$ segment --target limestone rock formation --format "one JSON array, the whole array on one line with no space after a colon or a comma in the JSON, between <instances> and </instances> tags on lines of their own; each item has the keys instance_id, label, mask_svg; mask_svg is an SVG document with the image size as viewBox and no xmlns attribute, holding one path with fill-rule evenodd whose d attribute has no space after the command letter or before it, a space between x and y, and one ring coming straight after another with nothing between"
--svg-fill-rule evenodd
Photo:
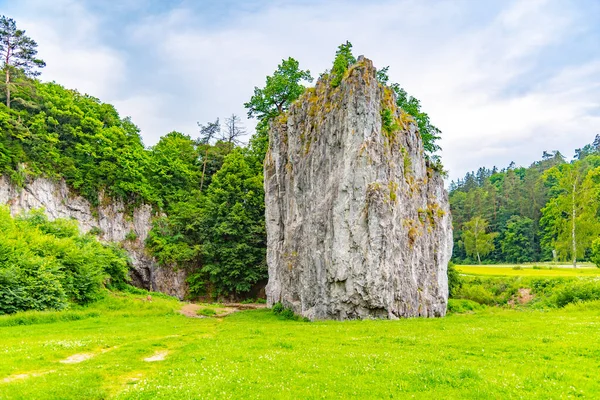
<instances>
[{"instance_id":1,"label":"limestone rock formation","mask_svg":"<svg viewBox=\"0 0 600 400\"><path fill-rule=\"evenodd\" d=\"M87 232L93 228L100 229L99 239L106 241L122 243L132 260L133 268L131 272L132 282L135 286L183 298L187 290L185 271L159 267L153 258L145 252L144 243L151 228L151 207L146 205L135 209L132 214L126 213L124 205L119 202L104 202L95 210L86 199L72 193L64 181L57 182L43 178L38 178L30 181L22 188L16 188L5 176L0 176L0 204L8 204L12 213L16 214L34 209L43 208L50 219L63 218L77 220L82 231ZM135 233L135 240L127 239L129 232Z\"/></svg>"},{"instance_id":2,"label":"limestone rock formation","mask_svg":"<svg viewBox=\"0 0 600 400\"><path fill-rule=\"evenodd\" d=\"M311 319L389 318L445 315L448 295L447 267L452 247L452 228L448 201L442 178L425 160L421 138L411 117L396 107L393 91L378 83L372 61L360 57L357 63L350 67L340 85L334 88L325 75L282 115L273 122L270 131L270 147L264 166L269 280L266 291L269 305L278 302Z\"/></svg>"}]
</instances>

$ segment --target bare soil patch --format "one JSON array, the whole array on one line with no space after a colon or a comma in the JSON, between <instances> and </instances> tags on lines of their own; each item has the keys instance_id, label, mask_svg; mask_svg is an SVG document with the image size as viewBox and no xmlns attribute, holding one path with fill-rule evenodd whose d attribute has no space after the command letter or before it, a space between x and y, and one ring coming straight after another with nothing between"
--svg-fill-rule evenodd
<instances>
[{"instance_id":1,"label":"bare soil patch","mask_svg":"<svg viewBox=\"0 0 600 400\"><path fill-rule=\"evenodd\" d=\"M215 314L213 317L221 318L231 314L235 312L257 309L266 308L266 304L258 304L254 303L250 304L232 303L226 303L219 307L204 306L199 304L192 303L188 303L181 308L179 312L184 315L191 318L206 318L207 316L202 315L198 315L198 311L204 308L209 308L215 310Z\"/></svg>"},{"instance_id":2,"label":"bare soil patch","mask_svg":"<svg viewBox=\"0 0 600 400\"><path fill-rule=\"evenodd\" d=\"M163 361L165 359L169 352L167 351L158 351L153 355L144 359L144 361L149 362Z\"/></svg>"},{"instance_id":3,"label":"bare soil patch","mask_svg":"<svg viewBox=\"0 0 600 400\"><path fill-rule=\"evenodd\" d=\"M87 360L95 356L95 354L91 353L79 353L81 354L76 354L69 357L65 359L60 361L60 363L67 364L73 364L82 362Z\"/></svg>"}]
</instances>

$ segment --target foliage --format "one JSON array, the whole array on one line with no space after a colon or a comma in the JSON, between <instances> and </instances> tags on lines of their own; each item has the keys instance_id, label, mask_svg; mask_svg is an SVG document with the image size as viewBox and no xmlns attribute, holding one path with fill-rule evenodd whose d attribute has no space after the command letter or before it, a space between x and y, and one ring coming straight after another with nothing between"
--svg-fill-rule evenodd
<instances>
[{"instance_id":1,"label":"foliage","mask_svg":"<svg viewBox=\"0 0 600 400\"><path fill-rule=\"evenodd\" d=\"M449 299L448 304L448 310L447 308L448 313L452 313L456 314L473 312L484 309L481 304L471 300L461 299Z\"/></svg>"},{"instance_id":2,"label":"foliage","mask_svg":"<svg viewBox=\"0 0 600 400\"><path fill-rule=\"evenodd\" d=\"M348 41L347 41L339 46L338 47L331 72L331 86L335 88L340 84L349 66L353 65L356 61L356 59L352 53L352 44Z\"/></svg>"},{"instance_id":3,"label":"foliage","mask_svg":"<svg viewBox=\"0 0 600 400\"><path fill-rule=\"evenodd\" d=\"M122 251L99 242L91 235L80 235L75 221L60 220L50 221L41 210L13 219L4 205L0 210L0 315L25 310L64 309L71 303L85 304L96 300L101 296L103 285L121 286L128 280L128 262Z\"/></svg>"},{"instance_id":4,"label":"foliage","mask_svg":"<svg viewBox=\"0 0 600 400\"><path fill-rule=\"evenodd\" d=\"M287 110L293 101L300 97L305 88L300 82L305 81L312 82L312 78L308 70L300 70L298 61L290 57L282 62L272 76L267 76L265 87L261 89L254 87L254 94L249 101L243 105L248 109L248 118L256 117L260 120L269 120Z\"/></svg>"},{"instance_id":5,"label":"foliage","mask_svg":"<svg viewBox=\"0 0 600 400\"><path fill-rule=\"evenodd\" d=\"M254 170L246 151L238 148L226 157L220 170L213 176L213 180L202 199L197 222L197 231L200 232L202 245L202 273L207 274L218 294L248 292L255 283L266 277L266 240L264 216L264 196L261 172Z\"/></svg>"},{"instance_id":6,"label":"foliage","mask_svg":"<svg viewBox=\"0 0 600 400\"><path fill-rule=\"evenodd\" d=\"M494 250L494 245L493 241L497 234L496 232L487 233L488 223L486 220L479 217L475 217L464 224L462 235L463 244L467 255L476 256L480 265L481 263L481 256L485 257L489 253Z\"/></svg>"},{"instance_id":7,"label":"foliage","mask_svg":"<svg viewBox=\"0 0 600 400\"><path fill-rule=\"evenodd\" d=\"M17 83L12 77L17 77L21 74L30 77L40 75L36 68L42 68L46 66L43 60L36 58L37 52L37 43L32 39L26 35L24 30L17 29L16 22L12 19L5 16L0 16L0 52L1 68L5 76L4 90L6 99L5 103L7 108L11 108L11 91Z\"/></svg>"},{"instance_id":8,"label":"foliage","mask_svg":"<svg viewBox=\"0 0 600 400\"><path fill-rule=\"evenodd\" d=\"M555 288L550 302L558 307L563 307L569 304L587 301L600 300L600 281L575 281L561 287Z\"/></svg>"},{"instance_id":9,"label":"foliage","mask_svg":"<svg viewBox=\"0 0 600 400\"><path fill-rule=\"evenodd\" d=\"M36 93L21 93L24 101L30 103L31 107L15 106L12 110L0 104L0 128L4 134L0 136L0 173L7 173L15 183L23 185L27 177L44 175L53 178L64 178L71 187L85 197L95 206L99 205L100 194L132 204L144 202L155 203L158 199L148 180L149 153L145 150L137 127L127 118L121 119L113 106L102 103L97 99L65 88L55 83L42 83L31 81Z\"/></svg>"},{"instance_id":10,"label":"foliage","mask_svg":"<svg viewBox=\"0 0 600 400\"><path fill-rule=\"evenodd\" d=\"M577 160L570 164L563 164L547 170L543 177L549 189L549 199L542 211L540 222L543 230L542 243L548 247L555 249L561 259L572 259L575 266L577 258L585 257L586 250L590 248L592 240L596 238L600 229L599 213L600 209L600 156L592 155L581 160Z\"/></svg>"},{"instance_id":11,"label":"foliage","mask_svg":"<svg viewBox=\"0 0 600 400\"><path fill-rule=\"evenodd\" d=\"M411 96L401 87L397 84L392 84L391 87L396 94L396 101L398 106L414 118L419 129L425 152L430 155L441 149L436 143L440 138L441 131L431 123L429 115L421 110L421 104L419 100Z\"/></svg>"},{"instance_id":12,"label":"foliage","mask_svg":"<svg viewBox=\"0 0 600 400\"><path fill-rule=\"evenodd\" d=\"M443 173L440 157L434 154L442 148L436 143L440 138L441 131L431 123L429 115L421 110L421 101L410 95L397 83L393 83L389 84L389 79L388 72L389 68L387 66L377 71L376 76L378 82L385 86L389 86L396 95L396 105L414 118L420 133L424 148L426 157L431 161L436 170Z\"/></svg>"},{"instance_id":13,"label":"foliage","mask_svg":"<svg viewBox=\"0 0 600 400\"><path fill-rule=\"evenodd\" d=\"M600 154L594 151L594 145L586 145L579 158L568 164L559 152L544 152L543 157L526 168L517 168L512 162L505 170L481 168L476 171L467 173L464 178L450 184L449 199L453 218L454 238L453 261L458 262L474 263L473 259L467 254L462 242L464 224L477 216L489 221L489 230L498 234L494 240L494 250L483 259L489 263L572 260L573 246L572 236L573 220L572 215L575 210L576 253L579 260L585 260L590 256L591 244L600 230L599 198L600 194Z\"/></svg>"},{"instance_id":14,"label":"foliage","mask_svg":"<svg viewBox=\"0 0 600 400\"><path fill-rule=\"evenodd\" d=\"M451 261L448 265L447 276L448 274L448 281L449 297L454 297L459 290L462 286L462 279L459 272Z\"/></svg>"},{"instance_id":15,"label":"foliage","mask_svg":"<svg viewBox=\"0 0 600 400\"><path fill-rule=\"evenodd\" d=\"M519 263L533 261L534 245L534 230L533 222L530 218L513 215L507 222L506 229L503 233L501 244L503 253L507 261Z\"/></svg>"},{"instance_id":16,"label":"foliage","mask_svg":"<svg viewBox=\"0 0 600 400\"><path fill-rule=\"evenodd\" d=\"M600 236L599 238L593 241L591 248L590 260L599 268L600 268Z\"/></svg>"},{"instance_id":17,"label":"foliage","mask_svg":"<svg viewBox=\"0 0 600 400\"><path fill-rule=\"evenodd\" d=\"M381 111L382 127L383 131L388 135L388 137L399 128L398 124L396 123L393 115L391 110L384 107Z\"/></svg>"}]
</instances>

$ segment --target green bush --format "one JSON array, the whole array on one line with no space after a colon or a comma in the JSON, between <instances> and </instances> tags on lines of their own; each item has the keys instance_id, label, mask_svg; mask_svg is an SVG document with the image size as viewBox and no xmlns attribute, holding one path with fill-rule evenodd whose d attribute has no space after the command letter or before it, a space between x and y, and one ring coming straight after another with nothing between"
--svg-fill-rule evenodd
<instances>
[{"instance_id":1,"label":"green bush","mask_svg":"<svg viewBox=\"0 0 600 400\"><path fill-rule=\"evenodd\" d=\"M284 309L284 307L280 302L273 304L272 310L274 314L281 314Z\"/></svg>"},{"instance_id":2,"label":"green bush","mask_svg":"<svg viewBox=\"0 0 600 400\"><path fill-rule=\"evenodd\" d=\"M592 242L591 250L590 261L594 263L599 269L600 267L600 238L599 238Z\"/></svg>"},{"instance_id":3,"label":"green bush","mask_svg":"<svg viewBox=\"0 0 600 400\"><path fill-rule=\"evenodd\" d=\"M597 300L600 300L600 281L596 280L591 281L577 281L558 288L550 299L550 303L555 305L558 307L563 307L569 304L574 303Z\"/></svg>"},{"instance_id":4,"label":"green bush","mask_svg":"<svg viewBox=\"0 0 600 400\"><path fill-rule=\"evenodd\" d=\"M26 310L60 310L66 308L71 303L85 304L100 299L105 284L124 284L128 279L128 262L123 251L102 244L91 235L80 235L75 221L63 220L49 221L42 211L35 211L12 219L7 207L0 207L0 314L9 314Z\"/></svg>"},{"instance_id":5,"label":"green bush","mask_svg":"<svg viewBox=\"0 0 600 400\"><path fill-rule=\"evenodd\" d=\"M449 313L462 313L471 312L483 309L485 307L480 304L474 301L463 299L449 299L447 308Z\"/></svg>"},{"instance_id":6,"label":"green bush","mask_svg":"<svg viewBox=\"0 0 600 400\"><path fill-rule=\"evenodd\" d=\"M469 285L462 287L459 293L459 298L473 301L480 304L489 305L495 305L497 302L492 292L487 289L481 285Z\"/></svg>"},{"instance_id":7,"label":"green bush","mask_svg":"<svg viewBox=\"0 0 600 400\"><path fill-rule=\"evenodd\" d=\"M211 317L216 315L216 311L214 309L210 308L202 308L198 310L197 311L197 315L208 316L206 317Z\"/></svg>"},{"instance_id":8,"label":"green bush","mask_svg":"<svg viewBox=\"0 0 600 400\"><path fill-rule=\"evenodd\" d=\"M454 263L450 262L448 265L447 276L448 274L448 281L449 297L455 297L458 292L462 286L463 282L459 272L455 267Z\"/></svg>"}]
</instances>

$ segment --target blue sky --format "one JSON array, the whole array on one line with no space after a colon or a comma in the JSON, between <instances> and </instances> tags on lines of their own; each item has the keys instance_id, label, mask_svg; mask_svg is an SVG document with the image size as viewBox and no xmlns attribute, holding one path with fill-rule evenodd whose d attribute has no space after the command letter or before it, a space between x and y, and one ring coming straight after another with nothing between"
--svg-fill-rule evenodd
<instances>
[{"instance_id":1,"label":"blue sky","mask_svg":"<svg viewBox=\"0 0 600 400\"><path fill-rule=\"evenodd\" d=\"M0 13L11 17L39 43L39 54L48 64L41 76L114 104L123 116L129 115L140 128L145 143L152 146L162 134L175 130L196 136L197 124L235 113L245 117L244 103L284 57L293 56L316 76L331 64L337 45L349 39L354 45L355 54L364 54L380 67L390 65L390 78L422 101L423 108L442 131L442 158L453 180L482 165L505 167L512 161L524 166L539 158L544 150L558 150L571 157L574 149L592 141L600 129L600 0L548 0L340 1L281 1L83 0L0 0ZM246 126L251 131L255 122L247 120Z\"/></svg>"}]
</instances>

